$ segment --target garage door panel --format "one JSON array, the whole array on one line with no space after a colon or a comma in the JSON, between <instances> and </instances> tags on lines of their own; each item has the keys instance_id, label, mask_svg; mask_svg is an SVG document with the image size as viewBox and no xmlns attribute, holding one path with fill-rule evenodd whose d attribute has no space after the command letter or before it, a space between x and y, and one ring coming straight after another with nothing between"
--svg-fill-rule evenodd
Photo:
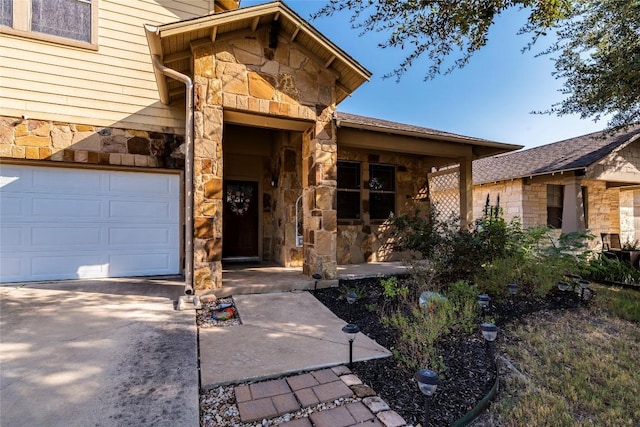
<instances>
[{"instance_id":1,"label":"garage door panel","mask_svg":"<svg viewBox=\"0 0 640 427\"><path fill-rule=\"evenodd\" d=\"M45 190L67 194L71 191L80 191L85 193L96 194L101 191L102 175L99 171L72 169L63 169L53 170L53 168L37 168L32 170L32 180L33 190L37 191L41 191Z\"/></svg>"},{"instance_id":2,"label":"garage door panel","mask_svg":"<svg viewBox=\"0 0 640 427\"><path fill-rule=\"evenodd\" d=\"M143 245L148 248L168 247L176 242L171 241L170 234L166 228L113 228L109 230L109 242L110 246L128 246Z\"/></svg>"},{"instance_id":3,"label":"garage door panel","mask_svg":"<svg viewBox=\"0 0 640 427\"><path fill-rule=\"evenodd\" d=\"M4 187L0 187L2 188L2 192L0 195L0 214L2 218L7 218L11 217L15 218L19 218L23 216L25 211L25 206L27 202L15 195L8 194L4 193Z\"/></svg>"},{"instance_id":4,"label":"garage door panel","mask_svg":"<svg viewBox=\"0 0 640 427\"><path fill-rule=\"evenodd\" d=\"M2 171L0 178L0 187L4 193L16 192L24 190L24 188L30 185L27 181L31 181L24 176L25 175L24 171L20 171L3 166Z\"/></svg>"},{"instance_id":5,"label":"garage door panel","mask_svg":"<svg viewBox=\"0 0 640 427\"><path fill-rule=\"evenodd\" d=\"M101 228L97 227L76 227L78 226L64 227L32 226L31 231L31 250L56 248L63 245L68 249L92 249L102 244L103 240L101 236Z\"/></svg>"},{"instance_id":6,"label":"garage door panel","mask_svg":"<svg viewBox=\"0 0 640 427\"><path fill-rule=\"evenodd\" d=\"M78 198L48 198L34 197L32 204L32 215L35 217L79 217L91 219L99 219L101 216L101 210L102 202L99 200L89 200Z\"/></svg>"},{"instance_id":7,"label":"garage door panel","mask_svg":"<svg viewBox=\"0 0 640 427\"><path fill-rule=\"evenodd\" d=\"M113 219L125 218L136 219L142 219L146 222L151 219L166 219L170 218L171 209L169 207L169 202L137 201L119 201L111 201L109 205L109 217Z\"/></svg>"},{"instance_id":8,"label":"garage door panel","mask_svg":"<svg viewBox=\"0 0 640 427\"><path fill-rule=\"evenodd\" d=\"M47 280L177 274L180 268L180 177L176 174L98 170L10 165L3 165L0 171L0 282Z\"/></svg>"},{"instance_id":9,"label":"garage door panel","mask_svg":"<svg viewBox=\"0 0 640 427\"><path fill-rule=\"evenodd\" d=\"M109 257L109 269L111 274L119 274L119 272L134 272L134 274L141 275L151 274L150 271L166 271L169 275L172 270L172 263L169 256L165 253L148 253L144 254L114 254Z\"/></svg>"},{"instance_id":10,"label":"garage door panel","mask_svg":"<svg viewBox=\"0 0 640 427\"><path fill-rule=\"evenodd\" d=\"M7 281L17 281L22 277L28 272L28 268L25 267L25 261L20 257L13 257L9 255L7 256L3 255L0 264L0 276Z\"/></svg>"},{"instance_id":11,"label":"garage door panel","mask_svg":"<svg viewBox=\"0 0 640 427\"><path fill-rule=\"evenodd\" d=\"M172 180L168 176L163 179L159 179L155 177L138 177L134 182L126 175L121 174L119 175L111 175L109 182L109 190L124 195L129 195L136 196L141 193L166 197L166 195L176 195Z\"/></svg>"},{"instance_id":12,"label":"garage door panel","mask_svg":"<svg viewBox=\"0 0 640 427\"><path fill-rule=\"evenodd\" d=\"M45 277L52 275L58 278L87 278L86 274L99 274L106 273L106 266L102 256L98 254L81 255L74 253L73 254L61 255L48 254L46 255L33 255L31 258L31 272L34 277ZM80 275L84 271L84 276ZM95 277L104 277L102 276L92 276Z\"/></svg>"},{"instance_id":13,"label":"garage door panel","mask_svg":"<svg viewBox=\"0 0 640 427\"><path fill-rule=\"evenodd\" d=\"M0 228L0 252L8 251L19 250L24 247L25 242L24 239L24 227L14 226L4 226ZM5 258L3 255L1 263L5 263Z\"/></svg>"}]
</instances>

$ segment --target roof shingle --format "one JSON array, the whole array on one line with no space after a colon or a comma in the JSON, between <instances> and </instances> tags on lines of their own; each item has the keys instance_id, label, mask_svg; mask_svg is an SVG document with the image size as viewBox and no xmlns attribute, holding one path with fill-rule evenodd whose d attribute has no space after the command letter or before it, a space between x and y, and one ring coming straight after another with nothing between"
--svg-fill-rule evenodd
<instances>
[{"instance_id":1,"label":"roof shingle","mask_svg":"<svg viewBox=\"0 0 640 427\"><path fill-rule=\"evenodd\" d=\"M640 124L613 134L602 132L597 132L529 149L495 156L473 161L473 183L478 184L525 177L586 168L604 157L619 147L633 139L640 138Z\"/></svg>"}]
</instances>

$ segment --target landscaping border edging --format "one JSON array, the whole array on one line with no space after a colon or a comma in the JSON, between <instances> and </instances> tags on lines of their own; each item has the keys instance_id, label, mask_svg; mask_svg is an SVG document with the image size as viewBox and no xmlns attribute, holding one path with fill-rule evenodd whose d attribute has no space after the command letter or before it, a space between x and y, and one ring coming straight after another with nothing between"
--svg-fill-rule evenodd
<instances>
[{"instance_id":1,"label":"landscaping border edging","mask_svg":"<svg viewBox=\"0 0 640 427\"><path fill-rule=\"evenodd\" d=\"M499 388L499 377L496 371L496 379L494 384L488 393L466 414L461 418L451 424L451 427L465 427L477 418L488 407L489 403L495 396Z\"/></svg>"}]
</instances>

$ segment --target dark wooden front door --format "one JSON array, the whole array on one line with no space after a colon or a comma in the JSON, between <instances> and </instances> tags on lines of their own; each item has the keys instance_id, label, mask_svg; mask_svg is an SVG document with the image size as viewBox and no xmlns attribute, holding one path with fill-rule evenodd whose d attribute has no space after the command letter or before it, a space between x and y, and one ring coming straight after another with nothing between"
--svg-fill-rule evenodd
<instances>
[{"instance_id":1,"label":"dark wooden front door","mask_svg":"<svg viewBox=\"0 0 640 427\"><path fill-rule=\"evenodd\" d=\"M227 180L224 184L223 207L223 258L246 257L259 257L258 240L259 216L258 201L258 183L253 181L245 181Z\"/></svg>"}]
</instances>

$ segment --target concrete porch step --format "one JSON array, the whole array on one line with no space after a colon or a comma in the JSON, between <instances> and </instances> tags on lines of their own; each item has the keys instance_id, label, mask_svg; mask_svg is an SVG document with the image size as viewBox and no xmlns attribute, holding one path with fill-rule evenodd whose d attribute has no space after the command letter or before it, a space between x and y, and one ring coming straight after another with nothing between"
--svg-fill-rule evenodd
<instances>
[{"instance_id":1,"label":"concrete porch step","mask_svg":"<svg viewBox=\"0 0 640 427\"><path fill-rule=\"evenodd\" d=\"M312 279L284 280L280 280L277 278L270 278L261 283L235 283L223 279L223 286L213 292L218 298L227 297L233 295L261 294L265 293L288 292L298 290L309 290L320 289L330 287L338 287L339 280L319 280L316 287L316 281Z\"/></svg>"}]
</instances>

